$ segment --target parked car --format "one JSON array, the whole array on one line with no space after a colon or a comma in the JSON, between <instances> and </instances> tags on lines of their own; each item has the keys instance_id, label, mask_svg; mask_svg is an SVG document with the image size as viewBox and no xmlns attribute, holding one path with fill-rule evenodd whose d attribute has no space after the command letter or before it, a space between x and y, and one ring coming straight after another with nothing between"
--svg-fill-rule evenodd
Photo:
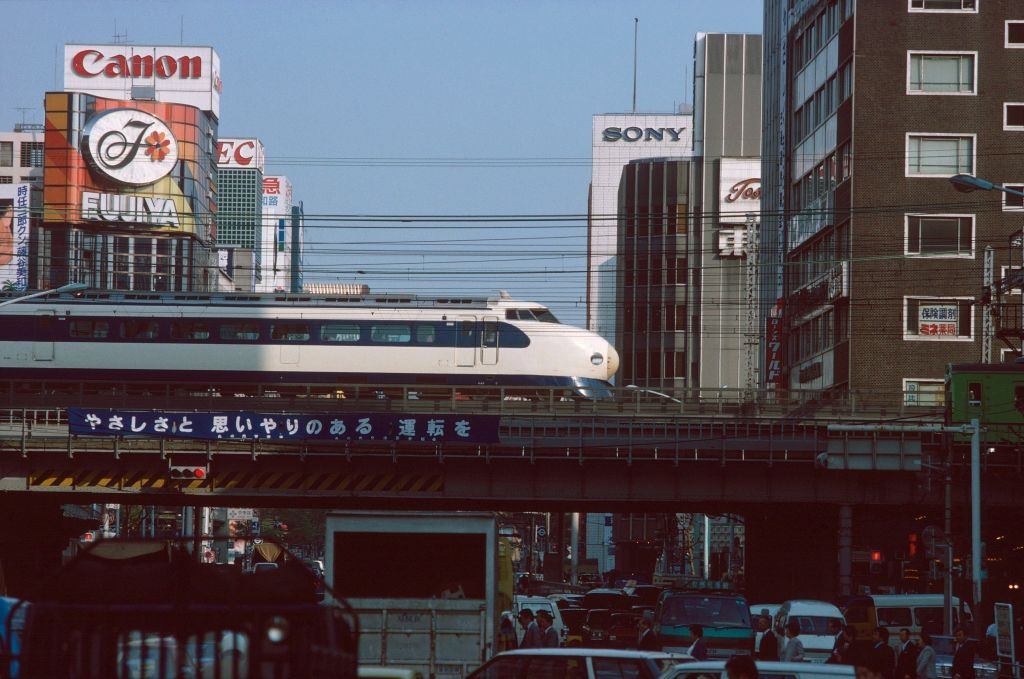
<instances>
[{"instance_id":1,"label":"parked car","mask_svg":"<svg viewBox=\"0 0 1024 679\"><path fill-rule=\"evenodd\" d=\"M952 674L952 667L954 651L954 636L934 635L932 641L936 654L936 669L939 679L948 679ZM974 665L976 679L996 679L999 675L999 667L995 661L976 655ZM970 640L975 642L976 648L980 649L982 645L975 640Z\"/></svg>"},{"instance_id":2,"label":"parked car","mask_svg":"<svg viewBox=\"0 0 1024 679\"><path fill-rule=\"evenodd\" d=\"M634 606L646 606L653 609L657 604L658 599L665 588L660 586L652 585L636 585L629 594L637 600Z\"/></svg>"},{"instance_id":3,"label":"parked car","mask_svg":"<svg viewBox=\"0 0 1024 679\"><path fill-rule=\"evenodd\" d=\"M590 609L613 609L627 611L638 602L632 597L626 594L623 590L617 589L598 588L587 592L584 596L582 602L582 607Z\"/></svg>"},{"instance_id":4,"label":"parked car","mask_svg":"<svg viewBox=\"0 0 1024 679\"><path fill-rule=\"evenodd\" d=\"M625 651L621 650L580 648L576 649L537 649L509 651L497 655L470 675L468 679L507 679L511 677L553 677L569 679L597 679L601 677L629 677L639 679L655 679L685 661L687 657L658 652Z\"/></svg>"},{"instance_id":5,"label":"parked car","mask_svg":"<svg viewBox=\"0 0 1024 679\"><path fill-rule=\"evenodd\" d=\"M567 647L579 647L584 645L584 638L583 629L588 613L586 609L578 607L573 607L569 608L564 608L560 610L563 622L567 630L564 645Z\"/></svg>"},{"instance_id":6,"label":"parked car","mask_svg":"<svg viewBox=\"0 0 1024 679\"><path fill-rule=\"evenodd\" d=\"M638 629L637 625L639 617L632 613L627 613L611 612L610 623L606 643L607 646L618 648L632 648L636 646L638 639Z\"/></svg>"},{"instance_id":7,"label":"parked car","mask_svg":"<svg viewBox=\"0 0 1024 679\"><path fill-rule=\"evenodd\" d=\"M807 663L789 663L757 661L756 665L760 676L775 679L852 679L856 676L854 667L850 665ZM674 671L669 671L662 675L664 679L727 679L725 668L725 661L702 661L678 665Z\"/></svg>"},{"instance_id":8,"label":"parked car","mask_svg":"<svg viewBox=\"0 0 1024 679\"><path fill-rule=\"evenodd\" d=\"M583 644L589 647L601 647L605 645L611 626L611 609L590 609L587 614L585 622L582 628Z\"/></svg>"}]
</instances>

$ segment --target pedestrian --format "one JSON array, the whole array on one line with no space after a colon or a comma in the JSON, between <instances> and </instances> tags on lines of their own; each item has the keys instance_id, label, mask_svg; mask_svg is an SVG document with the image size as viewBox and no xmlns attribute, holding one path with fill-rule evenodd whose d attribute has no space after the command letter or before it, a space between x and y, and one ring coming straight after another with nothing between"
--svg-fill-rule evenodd
<instances>
[{"instance_id":1,"label":"pedestrian","mask_svg":"<svg viewBox=\"0 0 1024 679\"><path fill-rule=\"evenodd\" d=\"M537 613L537 624L540 630L541 644L541 648L558 648L560 645L560 640L558 632L553 627L553 616L549 611L542 609Z\"/></svg>"},{"instance_id":2,"label":"pedestrian","mask_svg":"<svg viewBox=\"0 0 1024 679\"><path fill-rule=\"evenodd\" d=\"M702 625L696 624L692 624L690 627L691 634L694 640L687 652L690 656L699 661L706 660L708 655L705 643L703 640L703 629Z\"/></svg>"},{"instance_id":3,"label":"pedestrian","mask_svg":"<svg viewBox=\"0 0 1024 679\"><path fill-rule=\"evenodd\" d=\"M830 631L835 639L832 651L827 662L831 664L838 664L844 662L842 660L846 653L846 649L849 643L847 636L839 619L830 620Z\"/></svg>"},{"instance_id":4,"label":"pedestrian","mask_svg":"<svg viewBox=\"0 0 1024 679\"><path fill-rule=\"evenodd\" d=\"M751 656L744 654L737 654L730 657L725 666L728 679L758 679L759 675L755 661Z\"/></svg>"},{"instance_id":5,"label":"pedestrian","mask_svg":"<svg viewBox=\"0 0 1024 679\"><path fill-rule=\"evenodd\" d=\"M915 679L917 670L917 662L918 648L911 638L909 629L904 628L899 631L900 644L896 662L896 679Z\"/></svg>"},{"instance_id":6,"label":"pedestrian","mask_svg":"<svg viewBox=\"0 0 1024 679\"><path fill-rule=\"evenodd\" d=\"M505 612L501 617L499 629L498 645L499 651L513 650L517 647L518 643L515 632L514 620L512 616L511 612Z\"/></svg>"},{"instance_id":7,"label":"pedestrian","mask_svg":"<svg viewBox=\"0 0 1024 679\"><path fill-rule=\"evenodd\" d=\"M937 679L936 653L932 645L932 639L930 634L926 631L922 631L921 636L921 648L916 660L916 675L917 679Z\"/></svg>"},{"instance_id":8,"label":"pedestrian","mask_svg":"<svg viewBox=\"0 0 1024 679\"><path fill-rule=\"evenodd\" d=\"M761 615L758 621L758 632L755 641L755 657L760 660L765 661L778 661L779 657L779 643L778 638L771 628L771 622L769 616Z\"/></svg>"},{"instance_id":9,"label":"pedestrian","mask_svg":"<svg viewBox=\"0 0 1024 679\"><path fill-rule=\"evenodd\" d=\"M660 651L661 647L653 630L652 625L652 619L653 615L649 612L645 612L638 621L638 641L637 646L640 651Z\"/></svg>"},{"instance_id":10,"label":"pedestrian","mask_svg":"<svg viewBox=\"0 0 1024 679\"><path fill-rule=\"evenodd\" d=\"M975 649L975 645L968 637L966 628L963 625L957 628L955 635L955 648L952 669L952 679L975 679L974 665Z\"/></svg>"},{"instance_id":11,"label":"pedestrian","mask_svg":"<svg viewBox=\"0 0 1024 679\"><path fill-rule=\"evenodd\" d=\"M535 620L534 612L528 608L522 608L519 613L518 619L524 631L523 637L519 644L519 648L524 649L542 648L542 642L540 629Z\"/></svg>"},{"instance_id":12,"label":"pedestrian","mask_svg":"<svg viewBox=\"0 0 1024 679\"><path fill-rule=\"evenodd\" d=\"M873 638L874 642L870 656L869 662L867 666L884 679L894 679L894 675L896 666L896 660L894 651L889 645L889 632L887 628L880 626L875 629Z\"/></svg>"},{"instance_id":13,"label":"pedestrian","mask_svg":"<svg viewBox=\"0 0 1024 679\"><path fill-rule=\"evenodd\" d=\"M780 657L780 662L802 662L804 659L804 648L802 643L799 638L801 631L799 622L795 620L790 620L786 627L785 631L787 640L781 652Z\"/></svg>"}]
</instances>

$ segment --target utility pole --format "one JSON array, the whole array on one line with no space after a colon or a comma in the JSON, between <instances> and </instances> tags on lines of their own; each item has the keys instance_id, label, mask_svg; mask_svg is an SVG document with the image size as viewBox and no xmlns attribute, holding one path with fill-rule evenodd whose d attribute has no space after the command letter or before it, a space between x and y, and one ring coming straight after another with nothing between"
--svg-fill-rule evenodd
<instances>
[{"instance_id":1,"label":"utility pole","mask_svg":"<svg viewBox=\"0 0 1024 679\"><path fill-rule=\"evenodd\" d=\"M632 112L636 114L637 82L637 55L638 33L638 17L634 17L634 43L633 66L633 85L632 108Z\"/></svg>"},{"instance_id":2,"label":"utility pole","mask_svg":"<svg viewBox=\"0 0 1024 679\"><path fill-rule=\"evenodd\" d=\"M946 434L944 438L946 443L945 485L944 492L945 496L944 511L944 534L946 567L944 581L944 608L943 627L945 635L953 635L953 615L952 611L953 581L952 570L953 566L952 513L952 455L951 434Z\"/></svg>"},{"instance_id":3,"label":"utility pole","mask_svg":"<svg viewBox=\"0 0 1024 679\"><path fill-rule=\"evenodd\" d=\"M979 419L975 418L971 420L972 433L971 446L971 534L972 554L973 610L976 616L980 615L982 599L982 586L983 568L982 555L981 526L980 487L980 456L981 428Z\"/></svg>"},{"instance_id":4,"label":"utility pole","mask_svg":"<svg viewBox=\"0 0 1024 679\"><path fill-rule=\"evenodd\" d=\"M570 514L570 583L574 585L578 584L579 544L579 527L580 515L577 511Z\"/></svg>"}]
</instances>

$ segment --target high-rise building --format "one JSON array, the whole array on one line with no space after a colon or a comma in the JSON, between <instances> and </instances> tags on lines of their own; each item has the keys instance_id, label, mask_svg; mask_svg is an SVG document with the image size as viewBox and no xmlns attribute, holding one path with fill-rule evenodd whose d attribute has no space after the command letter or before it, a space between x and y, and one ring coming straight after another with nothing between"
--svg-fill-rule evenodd
<instances>
[{"instance_id":1,"label":"high-rise building","mask_svg":"<svg viewBox=\"0 0 1024 679\"><path fill-rule=\"evenodd\" d=\"M293 243L292 226L293 187L287 176L264 176L262 190L263 230L261 238L261 279L257 287L257 292L291 292L292 256Z\"/></svg>"},{"instance_id":2,"label":"high-rise building","mask_svg":"<svg viewBox=\"0 0 1024 679\"><path fill-rule=\"evenodd\" d=\"M943 372L947 363L978 361L983 349L981 292L985 249L992 246L996 278L1010 265L1008 237L1020 228L1020 200L993 193L960 194L947 181L960 172L1008 185L1024 185L1016 160L1024 150L1024 106L1012 94L1024 87L1024 15L1013 0L767 0L765 8L766 69L765 128L765 228L780 245L785 358L778 386L791 389L879 391L914 405L941 402ZM763 309L773 304L767 286ZM992 360L999 360L999 347L993 348Z\"/></svg>"},{"instance_id":3,"label":"high-rise building","mask_svg":"<svg viewBox=\"0 0 1024 679\"><path fill-rule=\"evenodd\" d=\"M217 142L218 188L218 222L217 243L218 249L233 249L232 260L236 271L246 270L247 287L252 291L262 285L262 268L264 219L263 212L264 150L262 142L255 138L221 138Z\"/></svg>"},{"instance_id":4,"label":"high-rise building","mask_svg":"<svg viewBox=\"0 0 1024 679\"><path fill-rule=\"evenodd\" d=\"M43 140L43 125L16 125L14 132L0 132L0 290L25 290L29 287L31 254L31 235L34 227L38 222L38 209L42 190L44 145Z\"/></svg>"},{"instance_id":5,"label":"high-rise building","mask_svg":"<svg viewBox=\"0 0 1024 679\"><path fill-rule=\"evenodd\" d=\"M623 169L630 161L641 158L665 157L686 158L691 155L693 146L693 117L690 113L668 114L631 114L594 115L592 130L592 174L588 207L587 327L613 342L616 332L616 268L620 187Z\"/></svg>"},{"instance_id":6,"label":"high-rise building","mask_svg":"<svg viewBox=\"0 0 1024 679\"><path fill-rule=\"evenodd\" d=\"M37 124L33 125L16 125L14 132L0 132L0 190L5 185L28 183L42 185L44 148L44 126Z\"/></svg>"}]
</instances>

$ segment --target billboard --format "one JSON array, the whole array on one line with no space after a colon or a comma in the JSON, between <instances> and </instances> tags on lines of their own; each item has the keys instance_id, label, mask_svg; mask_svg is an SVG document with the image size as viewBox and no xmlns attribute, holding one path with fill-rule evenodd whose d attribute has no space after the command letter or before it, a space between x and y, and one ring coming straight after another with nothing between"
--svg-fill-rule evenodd
<instances>
[{"instance_id":1,"label":"billboard","mask_svg":"<svg viewBox=\"0 0 1024 679\"><path fill-rule=\"evenodd\" d=\"M261 141L255 138L222 138L217 141L217 163L220 168L237 169L254 169L264 172L264 147Z\"/></svg>"},{"instance_id":2,"label":"billboard","mask_svg":"<svg viewBox=\"0 0 1024 679\"><path fill-rule=\"evenodd\" d=\"M212 143L216 122L192 106L160 102L115 100L77 93L51 92L46 95L46 116L43 209L43 222L125 226L139 230L181 232L208 239L215 235Z\"/></svg>"},{"instance_id":3,"label":"billboard","mask_svg":"<svg viewBox=\"0 0 1024 679\"><path fill-rule=\"evenodd\" d=\"M28 286L28 270L30 227L31 190L29 183L15 185L13 198L0 198L0 291L25 291Z\"/></svg>"},{"instance_id":4,"label":"billboard","mask_svg":"<svg viewBox=\"0 0 1024 679\"><path fill-rule=\"evenodd\" d=\"M210 113L219 118L220 97L222 88L219 57L213 48L192 46L97 45L82 44L66 44L64 58L64 90L126 100L133 98L133 92L154 99L160 102L184 104Z\"/></svg>"},{"instance_id":5,"label":"billboard","mask_svg":"<svg viewBox=\"0 0 1024 679\"><path fill-rule=\"evenodd\" d=\"M264 292L286 291L290 289L292 234L291 226L292 222L291 212L293 201L293 187L287 176L264 176L263 181L262 211L263 215L263 231L261 240L262 254L262 280L257 291Z\"/></svg>"},{"instance_id":6,"label":"billboard","mask_svg":"<svg viewBox=\"0 0 1024 679\"><path fill-rule=\"evenodd\" d=\"M719 192L719 223L744 223L748 213L753 213L760 220L761 188L760 170L761 172L760 159L747 159L723 158L720 163Z\"/></svg>"}]
</instances>

